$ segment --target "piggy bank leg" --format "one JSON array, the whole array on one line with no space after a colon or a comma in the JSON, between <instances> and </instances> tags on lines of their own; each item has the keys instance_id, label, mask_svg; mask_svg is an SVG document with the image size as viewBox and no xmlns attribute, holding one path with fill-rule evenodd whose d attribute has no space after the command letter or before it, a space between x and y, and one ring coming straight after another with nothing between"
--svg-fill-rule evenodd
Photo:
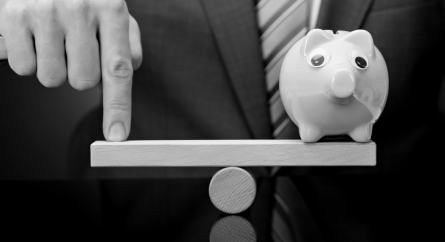
<instances>
[{"instance_id":1,"label":"piggy bank leg","mask_svg":"<svg viewBox=\"0 0 445 242\"><path fill-rule=\"evenodd\" d=\"M354 141L359 142L369 142L371 138L373 124L371 123L369 124L361 125L350 132L349 135Z\"/></svg>"},{"instance_id":2,"label":"piggy bank leg","mask_svg":"<svg viewBox=\"0 0 445 242\"><path fill-rule=\"evenodd\" d=\"M323 136L323 132L318 128L311 125L304 124L306 125L300 125L299 129L300 137L303 142L317 142Z\"/></svg>"}]
</instances>

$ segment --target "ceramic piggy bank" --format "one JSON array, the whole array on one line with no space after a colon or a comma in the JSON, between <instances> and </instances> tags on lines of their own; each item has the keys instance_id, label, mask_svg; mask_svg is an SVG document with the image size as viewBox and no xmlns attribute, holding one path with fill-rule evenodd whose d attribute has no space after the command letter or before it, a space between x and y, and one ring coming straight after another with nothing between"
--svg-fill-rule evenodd
<instances>
[{"instance_id":1,"label":"ceramic piggy bank","mask_svg":"<svg viewBox=\"0 0 445 242\"><path fill-rule=\"evenodd\" d=\"M283 62L280 75L280 93L286 111L294 123L298 126L302 142L315 142L324 136L347 134L354 140L358 142L370 142L373 125L382 113L388 95L388 74L386 64L380 52L374 45L372 37L366 30L358 30L351 32L339 31L335 34L329 30L314 29L290 48Z\"/></svg>"}]
</instances>

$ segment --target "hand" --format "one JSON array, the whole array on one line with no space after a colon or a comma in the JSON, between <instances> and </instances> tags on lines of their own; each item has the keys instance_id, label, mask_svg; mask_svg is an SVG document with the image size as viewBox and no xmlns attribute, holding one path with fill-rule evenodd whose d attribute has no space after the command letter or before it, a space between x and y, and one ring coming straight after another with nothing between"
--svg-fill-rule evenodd
<instances>
[{"instance_id":1,"label":"hand","mask_svg":"<svg viewBox=\"0 0 445 242\"><path fill-rule=\"evenodd\" d=\"M47 87L58 87L68 78L70 84L74 89L83 90L94 88L102 78L104 115L103 118L103 131L105 138L109 141L124 141L128 136L130 131L131 115L131 93L133 69L137 69L142 61L142 53L139 28L136 21L129 14L124 0L0 0L0 33L4 38L8 60L12 69L19 75L33 75L37 70L37 77L42 84Z\"/></svg>"}]
</instances>

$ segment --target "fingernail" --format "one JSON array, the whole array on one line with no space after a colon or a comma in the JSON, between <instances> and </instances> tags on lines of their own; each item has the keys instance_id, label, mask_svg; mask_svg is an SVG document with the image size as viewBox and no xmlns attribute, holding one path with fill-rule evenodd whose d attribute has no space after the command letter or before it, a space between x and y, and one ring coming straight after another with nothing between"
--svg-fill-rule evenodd
<instances>
[{"instance_id":1,"label":"fingernail","mask_svg":"<svg viewBox=\"0 0 445 242\"><path fill-rule=\"evenodd\" d=\"M108 135L108 139L111 141L119 142L124 140L126 135L125 132L125 128L122 123L118 122L117 122L113 124L112 125L109 130Z\"/></svg>"}]
</instances>

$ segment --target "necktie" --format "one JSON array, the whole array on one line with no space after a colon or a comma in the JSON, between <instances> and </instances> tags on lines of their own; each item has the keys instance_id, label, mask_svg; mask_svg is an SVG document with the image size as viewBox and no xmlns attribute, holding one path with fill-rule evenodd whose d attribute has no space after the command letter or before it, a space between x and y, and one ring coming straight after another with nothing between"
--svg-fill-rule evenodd
<instances>
[{"instance_id":1,"label":"necktie","mask_svg":"<svg viewBox=\"0 0 445 242\"><path fill-rule=\"evenodd\" d=\"M285 137L286 127L292 124L284 109L279 92L279 76L282 63L286 53L290 48L295 43L307 33L309 24L309 4L308 0L261 0L257 5L258 22L261 33L261 39L263 58L265 65L266 84L269 97L270 114L273 127L273 137L279 139ZM309 224L313 224L312 218L305 204L296 187L288 177L280 177L276 179L275 205L272 216L272 237L274 241L288 242L297 240L300 241L309 237L297 231L299 227L307 229L307 226L302 226L301 221L309 222ZM308 230L312 232L318 232L311 229Z\"/></svg>"},{"instance_id":2,"label":"necktie","mask_svg":"<svg viewBox=\"0 0 445 242\"><path fill-rule=\"evenodd\" d=\"M261 33L261 38L263 58L265 64L266 84L269 97L270 114L273 127L273 136L276 138L282 138L286 126L292 124L284 109L279 92L279 75L282 63L285 55L292 45L305 35L308 30L308 11L309 5L307 0L262 0L257 5L258 22Z\"/></svg>"}]
</instances>

